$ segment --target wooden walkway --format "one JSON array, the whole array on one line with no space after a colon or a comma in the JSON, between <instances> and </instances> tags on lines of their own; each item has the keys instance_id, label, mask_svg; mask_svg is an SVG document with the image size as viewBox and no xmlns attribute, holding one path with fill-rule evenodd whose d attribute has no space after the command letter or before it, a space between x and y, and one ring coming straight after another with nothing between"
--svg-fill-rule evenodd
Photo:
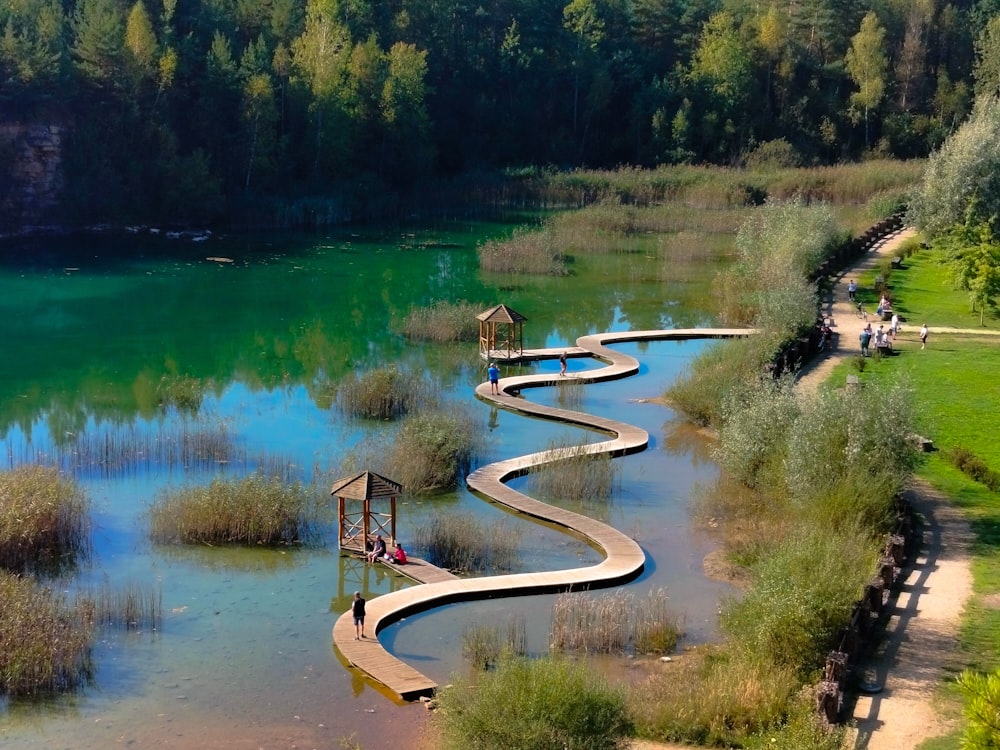
<instances>
[{"instance_id":1,"label":"wooden walkway","mask_svg":"<svg viewBox=\"0 0 1000 750\"><path fill-rule=\"evenodd\" d=\"M608 440L572 448L543 451L490 464L473 472L467 479L468 487L492 501L531 518L541 520L584 538L602 550L606 558L597 565L564 570L459 579L442 570L446 578L386 594L367 602L366 632L370 638L355 642L353 619L349 611L339 617L333 629L334 644L348 662L405 700L432 693L438 685L386 651L377 640L378 631L404 617L452 602L487 598L615 586L632 580L644 570L645 554L632 538L597 520L543 503L508 487L504 482L528 472L531 468L585 452L591 454L607 453L618 456L645 450L649 437L646 430L615 420L542 405L517 397L522 390L573 380L586 383L625 378L638 372L639 363L635 358L609 348L608 344L641 341L739 337L756 333L747 329L677 329L596 334L578 338L577 347L534 350L525 353L534 359L556 358L564 351L575 356L591 356L607 363L606 367L569 375L535 374L505 378L500 381L500 395L492 395L489 383L481 383L475 391L478 398L509 410L602 431L614 437Z\"/></svg>"}]
</instances>

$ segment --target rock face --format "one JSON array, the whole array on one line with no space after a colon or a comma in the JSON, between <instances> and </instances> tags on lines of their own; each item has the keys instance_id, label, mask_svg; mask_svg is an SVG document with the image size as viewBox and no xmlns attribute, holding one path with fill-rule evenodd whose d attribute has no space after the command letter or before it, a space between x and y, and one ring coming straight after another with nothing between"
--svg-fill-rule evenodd
<instances>
[{"instance_id":1,"label":"rock face","mask_svg":"<svg viewBox=\"0 0 1000 750\"><path fill-rule=\"evenodd\" d=\"M0 234L17 230L29 225L41 223L51 220L60 204L64 182L62 166L62 150L65 127L54 124L11 122L0 122Z\"/></svg>"}]
</instances>

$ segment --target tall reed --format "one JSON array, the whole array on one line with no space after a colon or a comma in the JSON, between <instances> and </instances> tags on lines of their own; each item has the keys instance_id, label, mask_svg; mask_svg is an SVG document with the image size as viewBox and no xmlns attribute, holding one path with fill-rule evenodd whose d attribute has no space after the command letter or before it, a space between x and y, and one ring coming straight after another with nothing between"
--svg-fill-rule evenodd
<instances>
[{"instance_id":1,"label":"tall reed","mask_svg":"<svg viewBox=\"0 0 1000 750\"><path fill-rule=\"evenodd\" d=\"M546 232L540 232L525 228L517 230L507 240L489 240L480 247L479 256L482 270L493 273L546 275L560 276L568 274L565 259L564 250L556 245L553 236Z\"/></svg>"},{"instance_id":2,"label":"tall reed","mask_svg":"<svg viewBox=\"0 0 1000 750\"><path fill-rule=\"evenodd\" d=\"M90 547L89 500L81 487L54 468L27 465L0 473L0 567L14 572L39 569L52 570L67 564L72 565L79 557L88 554Z\"/></svg>"},{"instance_id":3,"label":"tall reed","mask_svg":"<svg viewBox=\"0 0 1000 750\"><path fill-rule=\"evenodd\" d=\"M206 486L195 486L159 493L148 510L150 537L158 543L210 544L285 545L311 542L318 533L317 519L320 515L318 504L310 490L299 483L290 484L278 478L255 474L238 480L216 479Z\"/></svg>"},{"instance_id":4,"label":"tall reed","mask_svg":"<svg viewBox=\"0 0 1000 750\"><path fill-rule=\"evenodd\" d=\"M526 655L526 623L523 616L511 616L505 626L497 623L474 622L465 628L462 635L463 657L467 659L478 669L485 670L494 668L502 654L509 653L521 656Z\"/></svg>"},{"instance_id":5,"label":"tall reed","mask_svg":"<svg viewBox=\"0 0 1000 750\"><path fill-rule=\"evenodd\" d=\"M430 385L417 373L405 372L393 365L364 372L360 375L350 374L343 381L338 391L338 405L347 414L363 418L385 420L397 418L415 410L418 406L435 402Z\"/></svg>"},{"instance_id":6,"label":"tall reed","mask_svg":"<svg viewBox=\"0 0 1000 750\"><path fill-rule=\"evenodd\" d=\"M518 557L521 534L511 523L502 520L485 523L471 516L461 516L441 514L433 518L429 524L418 526L414 531L415 544L433 565L462 573L511 570Z\"/></svg>"},{"instance_id":7,"label":"tall reed","mask_svg":"<svg viewBox=\"0 0 1000 750\"><path fill-rule=\"evenodd\" d=\"M0 695L15 696L33 696L73 689L89 680L92 674L91 653L92 623L69 605L64 595L42 587L29 577L23 577L0 571L0 654Z\"/></svg>"},{"instance_id":8,"label":"tall reed","mask_svg":"<svg viewBox=\"0 0 1000 750\"><path fill-rule=\"evenodd\" d=\"M552 610L550 644L554 650L605 653L667 654L673 652L681 635L677 617L670 612L665 591L658 589L641 598L624 591L594 595L575 593L563 594L557 597Z\"/></svg>"},{"instance_id":9,"label":"tall reed","mask_svg":"<svg viewBox=\"0 0 1000 750\"><path fill-rule=\"evenodd\" d=\"M608 453L588 453L585 446L567 444L569 440L552 440L546 449L558 452L560 458L556 462L537 467L530 473L529 484L531 493L545 499L591 502L605 502L611 499L620 470Z\"/></svg>"},{"instance_id":10,"label":"tall reed","mask_svg":"<svg viewBox=\"0 0 1000 750\"><path fill-rule=\"evenodd\" d=\"M424 411L406 416L402 421L392 443L389 453L390 475L410 493L418 494L440 489L453 487L467 474L480 442L478 436L481 432L473 419L464 410L448 411Z\"/></svg>"},{"instance_id":11,"label":"tall reed","mask_svg":"<svg viewBox=\"0 0 1000 750\"><path fill-rule=\"evenodd\" d=\"M403 321L401 328L404 335L410 339L420 341L430 341L439 343L476 342L479 334L479 322L476 317L483 309L468 302L456 302L438 301L429 306L412 308Z\"/></svg>"},{"instance_id":12,"label":"tall reed","mask_svg":"<svg viewBox=\"0 0 1000 750\"><path fill-rule=\"evenodd\" d=\"M114 628L127 631L148 629L153 630L158 629L162 620L162 588L158 586L148 586L130 582L120 587L116 587L106 584L94 590L78 592L76 598L76 609L81 612L88 621L97 626Z\"/></svg>"}]
</instances>

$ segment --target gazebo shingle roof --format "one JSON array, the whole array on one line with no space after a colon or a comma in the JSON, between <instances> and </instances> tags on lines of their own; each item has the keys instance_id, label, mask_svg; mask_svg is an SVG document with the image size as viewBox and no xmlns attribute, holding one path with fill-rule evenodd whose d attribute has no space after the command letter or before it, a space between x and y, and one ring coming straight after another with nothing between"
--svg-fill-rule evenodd
<instances>
[{"instance_id":1,"label":"gazebo shingle roof","mask_svg":"<svg viewBox=\"0 0 1000 750\"><path fill-rule=\"evenodd\" d=\"M376 473L367 471L339 479L333 483L329 494L353 500L360 500L395 497L403 490L401 485Z\"/></svg>"},{"instance_id":2,"label":"gazebo shingle roof","mask_svg":"<svg viewBox=\"0 0 1000 750\"><path fill-rule=\"evenodd\" d=\"M514 323L527 321L526 317L504 304L499 304L492 308L477 315L477 319L483 322L504 323Z\"/></svg>"}]
</instances>

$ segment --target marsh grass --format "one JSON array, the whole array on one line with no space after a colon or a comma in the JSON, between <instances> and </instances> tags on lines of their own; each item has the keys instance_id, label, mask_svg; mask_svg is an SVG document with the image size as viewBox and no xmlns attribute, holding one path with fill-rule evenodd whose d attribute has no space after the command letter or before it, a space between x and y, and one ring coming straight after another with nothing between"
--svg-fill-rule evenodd
<instances>
[{"instance_id":1,"label":"marsh grass","mask_svg":"<svg viewBox=\"0 0 1000 750\"><path fill-rule=\"evenodd\" d=\"M460 409L451 411L428 411L408 415L402 421L389 449L389 474L410 493L417 494L456 486L467 473L480 446L479 436L482 431L467 411Z\"/></svg>"},{"instance_id":2,"label":"marsh grass","mask_svg":"<svg viewBox=\"0 0 1000 750\"><path fill-rule=\"evenodd\" d=\"M429 341L439 343L476 342L479 335L479 322L476 317L483 309L468 302L455 302L439 301L429 306L412 308L401 323L401 330L408 339L419 341Z\"/></svg>"},{"instance_id":3,"label":"marsh grass","mask_svg":"<svg viewBox=\"0 0 1000 750\"><path fill-rule=\"evenodd\" d=\"M287 483L281 479L260 474L255 474L241 479L217 479L206 485L163 491L154 500L148 511L150 537L158 543L203 544L211 545L230 544L278 546L312 542L318 533L318 518L322 515L312 492L299 483Z\"/></svg>"},{"instance_id":4,"label":"marsh grass","mask_svg":"<svg viewBox=\"0 0 1000 750\"><path fill-rule=\"evenodd\" d=\"M553 235L549 232L523 228L514 231L507 240L489 240L479 248L480 269L491 273L563 276L568 274L564 252L556 245Z\"/></svg>"},{"instance_id":5,"label":"marsh grass","mask_svg":"<svg viewBox=\"0 0 1000 750\"><path fill-rule=\"evenodd\" d=\"M211 387L211 382L190 376L182 375L164 376L157 385L156 395L161 408L173 407L179 412L192 415L198 412L203 402L205 391Z\"/></svg>"},{"instance_id":6,"label":"marsh grass","mask_svg":"<svg viewBox=\"0 0 1000 750\"><path fill-rule=\"evenodd\" d=\"M64 595L39 585L31 577L23 577L0 571L0 659L0 696L35 696L71 690L87 682L92 677L91 644L93 625L87 618L68 604Z\"/></svg>"},{"instance_id":7,"label":"marsh grass","mask_svg":"<svg viewBox=\"0 0 1000 750\"><path fill-rule=\"evenodd\" d=\"M560 408L577 411L581 409L583 402L585 383L578 380L568 379L563 379L557 382L557 389L556 400Z\"/></svg>"},{"instance_id":8,"label":"marsh grass","mask_svg":"<svg viewBox=\"0 0 1000 750\"><path fill-rule=\"evenodd\" d=\"M162 588L158 586L146 586L131 582L119 587L113 587L107 584L95 590L78 592L76 599L76 609L83 613L88 621L99 627L130 631L158 629L162 621Z\"/></svg>"},{"instance_id":9,"label":"marsh grass","mask_svg":"<svg viewBox=\"0 0 1000 750\"><path fill-rule=\"evenodd\" d=\"M561 658L528 659L505 653L500 659L495 670L476 673L474 681L457 678L453 684L439 692L437 700L441 708L433 716L441 732L438 745L445 750L496 750L500 748L530 748L534 750L610 750L622 746L632 729L623 691L610 687L584 664Z\"/></svg>"},{"instance_id":10,"label":"marsh grass","mask_svg":"<svg viewBox=\"0 0 1000 750\"><path fill-rule=\"evenodd\" d=\"M616 483L620 481L620 470L608 453L588 453L585 446L569 444L569 439L550 441L546 450L559 452L560 458L554 462L541 465L531 471L528 482L531 494L545 499L590 502L606 502L612 499Z\"/></svg>"},{"instance_id":11,"label":"marsh grass","mask_svg":"<svg viewBox=\"0 0 1000 750\"><path fill-rule=\"evenodd\" d=\"M461 516L440 514L432 519L429 524L418 526L414 531L414 540L416 547L423 551L427 560L436 566L463 573L511 570L517 560L522 534L509 522L502 520L485 523L471 516Z\"/></svg>"},{"instance_id":12,"label":"marsh grass","mask_svg":"<svg viewBox=\"0 0 1000 750\"><path fill-rule=\"evenodd\" d=\"M345 414L361 418L387 420L398 418L420 407L436 403L432 386L417 373L406 372L393 365L366 371L359 375L352 373L345 377L338 390L337 404Z\"/></svg>"},{"instance_id":13,"label":"marsh grass","mask_svg":"<svg viewBox=\"0 0 1000 750\"><path fill-rule=\"evenodd\" d=\"M476 669L487 670L495 667L502 654L509 653L521 656L526 655L526 623L523 616L511 616L505 626L495 623L474 622L465 628L462 635L463 655Z\"/></svg>"},{"instance_id":14,"label":"marsh grass","mask_svg":"<svg viewBox=\"0 0 1000 750\"><path fill-rule=\"evenodd\" d=\"M82 488L74 481L53 468L28 465L0 473L0 568L16 572L34 570L56 572L64 566L72 566L78 559L87 555L90 549L90 503Z\"/></svg>"},{"instance_id":15,"label":"marsh grass","mask_svg":"<svg viewBox=\"0 0 1000 750\"><path fill-rule=\"evenodd\" d=\"M681 635L681 630L677 617L670 612L665 591L661 589L649 592L645 597L637 597L633 593L621 591L595 595L576 593L563 594L557 597L552 610L550 643L553 650L612 654L629 652L637 654L667 654L673 652Z\"/></svg>"}]
</instances>

